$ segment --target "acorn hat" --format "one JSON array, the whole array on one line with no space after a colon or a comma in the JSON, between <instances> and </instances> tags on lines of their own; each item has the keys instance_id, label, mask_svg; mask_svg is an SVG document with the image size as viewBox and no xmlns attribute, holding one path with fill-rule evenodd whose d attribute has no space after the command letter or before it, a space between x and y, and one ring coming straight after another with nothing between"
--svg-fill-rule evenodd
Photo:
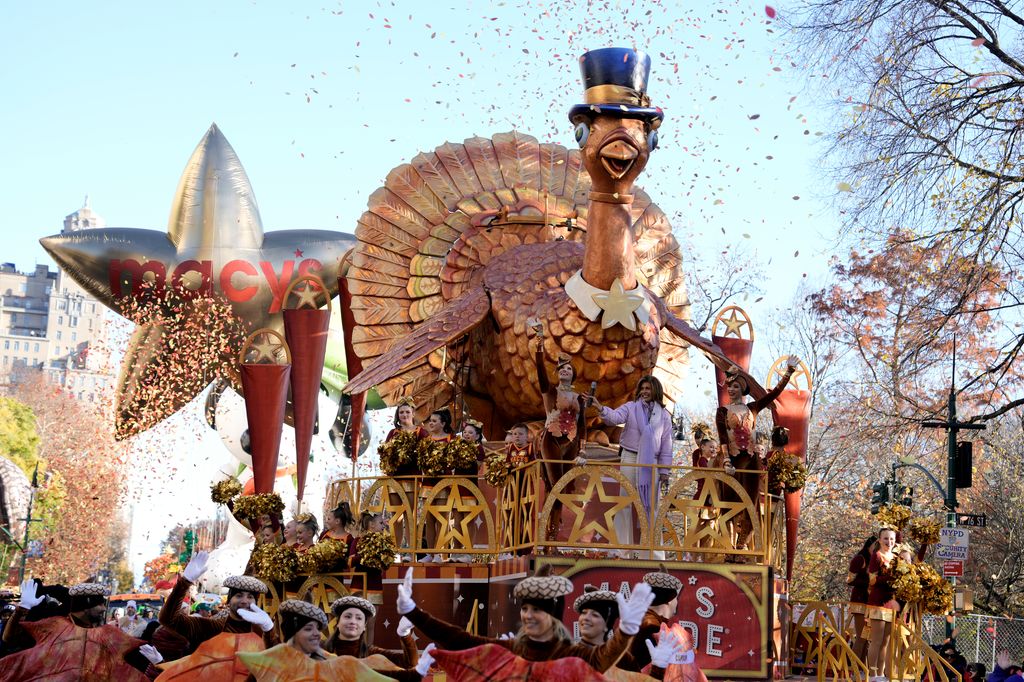
<instances>
[{"instance_id":1,"label":"acorn hat","mask_svg":"<svg viewBox=\"0 0 1024 682\"><path fill-rule=\"evenodd\" d=\"M237 592L248 592L254 595L262 595L268 593L268 589L265 583L255 577L242 575L228 577L222 584L229 589L229 600Z\"/></svg>"},{"instance_id":2,"label":"acorn hat","mask_svg":"<svg viewBox=\"0 0 1024 682\"><path fill-rule=\"evenodd\" d=\"M573 106L569 113L569 120L576 123L582 118L589 118L599 114L605 114L625 118L635 118L648 120L653 128L657 128L665 116L659 107L652 107L646 91L651 67L651 59L646 53L629 48L608 47L586 52L580 59L580 67L584 90L584 103Z\"/></svg>"},{"instance_id":3,"label":"acorn hat","mask_svg":"<svg viewBox=\"0 0 1024 682\"><path fill-rule=\"evenodd\" d=\"M278 615L285 641L291 639L296 633L310 622L316 622L320 630L327 628L328 617L321 609L310 603L295 599L282 601L278 608Z\"/></svg>"},{"instance_id":4,"label":"acorn hat","mask_svg":"<svg viewBox=\"0 0 1024 682\"><path fill-rule=\"evenodd\" d=\"M517 584L513 591L513 596L523 604L530 604L543 611L557 618L561 618L564 607L565 596L573 592L573 585L570 580L562 576L550 575L551 565L546 565L539 568L535 575L524 579Z\"/></svg>"},{"instance_id":5,"label":"acorn hat","mask_svg":"<svg viewBox=\"0 0 1024 682\"><path fill-rule=\"evenodd\" d=\"M357 608L363 611L368 619L375 616L376 610L373 604L367 600L353 595L349 595L340 598L331 603L331 610L336 616L340 616L343 612L349 608Z\"/></svg>"},{"instance_id":6,"label":"acorn hat","mask_svg":"<svg viewBox=\"0 0 1024 682\"><path fill-rule=\"evenodd\" d=\"M70 611L74 612L81 611L103 604L110 593L110 589L106 586L98 583L83 583L72 586L68 590L68 594L70 598Z\"/></svg>"},{"instance_id":7,"label":"acorn hat","mask_svg":"<svg viewBox=\"0 0 1024 682\"><path fill-rule=\"evenodd\" d=\"M662 571L652 572L643 576L643 582L651 586L654 596L652 606L667 604L673 599L677 598L683 587L682 581L668 573L663 569Z\"/></svg>"},{"instance_id":8,"label":"acorn hat","mask_svg":"<svg viewBox=\"0 0 1024 682\"><path fill-rule=\"evenodd\" d=\"M608 629L612 628L619 615L618 608L617 593L606 590L600 590L588 586L583 594L575 600L573 607L576 612L580 614L586 609L593 610L600 614L605 621Z\"/></svg>"}]
</instances>

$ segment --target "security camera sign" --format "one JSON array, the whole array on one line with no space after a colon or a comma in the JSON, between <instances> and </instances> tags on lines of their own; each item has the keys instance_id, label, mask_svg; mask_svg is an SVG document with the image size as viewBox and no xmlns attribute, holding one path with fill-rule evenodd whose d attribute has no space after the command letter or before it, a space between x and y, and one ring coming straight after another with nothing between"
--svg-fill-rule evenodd
<instances>
[{"instance_id":1,"label":"security camera sign","mask_svg":"<svg viewBox=\"0 0 1024 682\"><path fill-rule=\"evenodd\" d=\"M953 560L966 561L968 554L970 531L964 528L940 528L940 540L936 550L936 558L943 560Z\"/></svg>"}]
</instances>

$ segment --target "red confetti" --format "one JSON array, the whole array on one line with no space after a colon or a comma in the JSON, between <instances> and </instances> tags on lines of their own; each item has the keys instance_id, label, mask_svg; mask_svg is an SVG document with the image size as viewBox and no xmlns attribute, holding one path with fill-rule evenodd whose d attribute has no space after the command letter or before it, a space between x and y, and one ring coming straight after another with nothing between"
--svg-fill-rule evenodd
<instances>
[{"instance_id":1,"label":"red confetti","mask_svg":"<svg viewBox=\"0 0 1024 682\"><path fill-rule=\"evenodd\" d=\"M979 47L983 45L986 41L986 39L984 38L978 38L972 41L971 40L971 45L975 47Z\"/></svg>"},{"instance_id":2,"label":"red confetti","mask_svg":"<svg viewBox=\"0 0 1024 682\"><path fill-rule=\"evenodd\" d=\"M775 18L777 13L774 7L766 5L765 10L766 15L771 19Z\"/></svg>"}]
</instances>

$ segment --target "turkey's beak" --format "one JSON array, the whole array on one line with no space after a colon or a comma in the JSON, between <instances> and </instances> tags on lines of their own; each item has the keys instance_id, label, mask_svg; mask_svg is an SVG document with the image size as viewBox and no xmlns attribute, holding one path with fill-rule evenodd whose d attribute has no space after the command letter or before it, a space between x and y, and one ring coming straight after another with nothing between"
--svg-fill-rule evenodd
<instances>
[{"instance_id":1,"label":"turkey's beak","mask_svg":"<svg viewBox=\"0 0 1024 682\"><path fill-rule=\"evenodd\" d=\"M637 148L624 138L616 138L604 145L599 152L600 159L606 171L616 180L621 179L630 169L639 155Z\"/></svg>"}]
</instances>

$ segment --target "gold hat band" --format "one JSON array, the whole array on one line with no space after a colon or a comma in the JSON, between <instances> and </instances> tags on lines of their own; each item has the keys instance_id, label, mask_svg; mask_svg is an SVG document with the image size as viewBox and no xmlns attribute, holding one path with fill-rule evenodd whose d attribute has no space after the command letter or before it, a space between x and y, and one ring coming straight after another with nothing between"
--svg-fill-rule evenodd
<instances>
[{"instance_id":1,"label":"gold hat band","mask_svg":"<svg viewBox=\"0 0 1024 682\"><path fill-rule=\"evenodd\" d=\"M650 98L645 94L624 86L610 84L588 87L584 93L584 103L589 104L621 104L642 107L650 107Z\"/></svg>"}]
</instances>

